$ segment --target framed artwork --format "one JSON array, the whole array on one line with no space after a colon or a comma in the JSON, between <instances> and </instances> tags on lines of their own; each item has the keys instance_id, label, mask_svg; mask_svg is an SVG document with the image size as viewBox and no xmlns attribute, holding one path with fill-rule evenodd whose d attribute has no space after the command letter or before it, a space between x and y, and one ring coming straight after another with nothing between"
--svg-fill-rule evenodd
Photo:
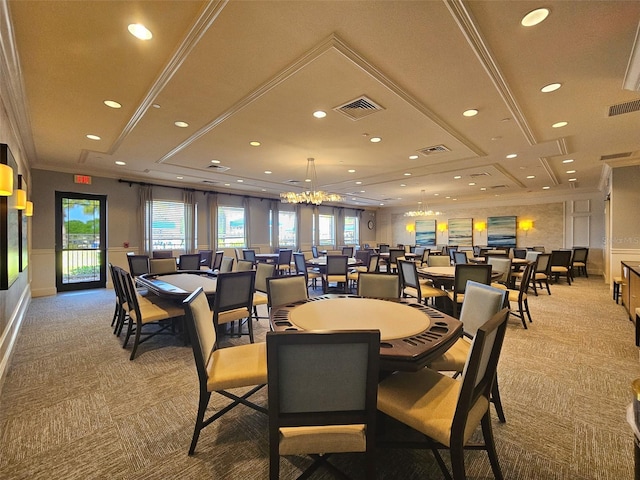
<instances>
[{"instance_id":1,"label":"framed artwork","mask_svg":"<svg viewBox=\"0 0 640 480\"><path fill-rule=\"evenodd\" d=\"M416 240L416 245L425 246L436 246L436 219L433 220L418 220L415 222Z\"/></svg>"},{"instance_id":2,"label":"framed artwork","mask_svg":"<svg viewBox=\"0 0 640 480\"><path fill-rule=\"evenodd\" d=\"M473 239L472 218L454 218L449 220L449 245L466 246L472 246Z\"/></svg>"},{"instance_id":3,"label":"framed artwork","mask_svg":"<svg viewBox=\"0 0 640 480\"><path fill-rule=\"evenodd\" d=\"M28 219L25 210L18 210L19 246L19 271L21 272L25 271L28 264ZM18 175L18 188L26 190L26 183L22 175Z\"/></svg>"},{"instance_id":4,"label":"framed artwork","mask_svg":"<svg viewBox=\"0 0 640 480\"><path fill-rule=\"evenodd\" d=\"M18 211L16 208L16 196L12 195L8 197L0 197L0 290L8 290L18 277L19 273L19 260L20 256L19 247L20 243L19 230L19 220ZM17 164L8 147L6 144L0 144L0 163L5 164L12 167L14 174L14 190L18 185L18 181Z\"/></svg>"},{"instance_id":5,"label":"framed artwork","mask_svg":"<svg viewBox=\"0 0 640 480\"><path fill-rule=\"evenodd\" d=\"M516 248L516 216L500 216L496 217L487 217L487 243L489 247Z\"/></svg>"}]
</instances>

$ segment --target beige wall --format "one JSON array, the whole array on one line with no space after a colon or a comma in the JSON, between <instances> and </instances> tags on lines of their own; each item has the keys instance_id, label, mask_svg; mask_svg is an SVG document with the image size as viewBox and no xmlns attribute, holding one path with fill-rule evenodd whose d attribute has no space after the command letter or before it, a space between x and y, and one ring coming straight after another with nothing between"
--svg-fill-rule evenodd
<instances>
[{"instance_id":1,"label":"beige wall","mask_svg":"<svg viewBox=\"0 0 640 480\"><path fill-rule=\"evenodd\" d=\"M611 183L610 188L611 192L609 210L610 227L607 235L610 257L610 276L621 276L621 261L640 261L640 166L613 168L610 179Z\"/></svg>"}]
</instances>

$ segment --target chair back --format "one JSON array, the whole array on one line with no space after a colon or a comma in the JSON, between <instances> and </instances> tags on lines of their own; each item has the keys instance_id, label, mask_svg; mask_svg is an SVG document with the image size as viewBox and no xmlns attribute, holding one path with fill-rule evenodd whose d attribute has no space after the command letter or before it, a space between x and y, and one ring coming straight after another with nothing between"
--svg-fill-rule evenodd
<instances>
[{"instance_id":1,"label":"chair back","mask_svg":"<svg viewBox=\"0 0 640 480\"><path fill-rule=\"evenodd\" d=\"M306 261L303 253L293 253L294 264L295 266L296 274L299 274L306 275L307 273Z\"/></svg>"},{"instance_id":2,"label":"chair back","mask_svg":"<svg viewBox=\"0 0 640 480\"><path fill-rule=\"evenodd\" d=\"M550 259L552 254L546 253L540 253L537 255L536 262L535 273L543 273L548 275L551 266Z\"/></svg>"},{"instance_id":3,"label":"chair back","mask_svg":"<svg viewBox=\"0 0 640 480\"><path fill-rule=\"evenodd\" d=\"M527 251L525 257L526 260L531 262L535 262L540 254L542 253L535 251L530 250L532 251Z\"/></svg>"},{"instance_id":4,"label":"chair back","mask_svg":"<svg viewBox=\"0 0 640 480\"><path fill-rule=\"evenodd\" d=\"M425 249L425 247L416 245L412 253L414 253L416 254L416 258L421 258Z\"/></svg>"},{"instance_id":5,"label":"chair back","mask_svg":"<svg viewBox=\"0 0 640 480\"><path fill-rule=\"evenodd\" d=\"M369 254L367 265L367 272L370 273L377 273L379 269L379 255L377 254Z\"/></svg>"},{"instance_id":6,"label":"chair back","mask_svg":"<svg viewBox=\"0 0 640 480\"><path fill-rule=\"evenodd\" d=\"M456 250L451 248L448 249L448 254L450 262L454 264L455 264L455 256Z\"/></svg>"},{"instance_id":7,"label":"chair back","mask_svg":"<svg viewBox=\"0 0 640 480\"><path fill-rule=\"evenodd\" d=\"M416 266L415 262L404 260L398 260L398 267L401 283L401 288L410 287L417 289L420 293L420 286L417 273Z\"/></svg>"},{"instance_id":8,"label":"chair back","mask_svg":"<svg viewBox=\"0 0 640 480\"><path fill-rule=\"evenodd\" d=\"M312 252L313 258L318 258L319 256L317 246L313 245L315 246L312 246Z\"/></svg>"},{"instance_id":9,"label":"chair back","mask_svg":"<svg viewBox=\"0 0 640 480\"><path fill-rule=\"evenodd\" d=\"M199 250L200 260L200 266L203 266L209 269L213 268L212 267L213 259L213 250Z\"/></svg>"},{"instance_id":10,"label":"chair back","mask_svg":"<svg viewBox=\"0 0 640 480\"><path fill-rule=\"evenodd\" d=\"M582 247L574 247L573 251L573 255L572 262L581 262L586 264L587 263L588 253L588 248Z\"/></svg>"},{"instance_id":11,"label":"chair back","mask_svg":"<svg viewBox=\"0 0 640 480\"><path fill-rule=\"evenodd\" d=\"M185 312L184 321L189 339L191 344L199 379L199 383L201 392L207 392L207 378L208 380L207 368L211 355L217 346L217 337L213 322L213 313L210 309L208 301L202 287L199 287L183 301L184 310Z\"/></svg>"},{"instance_id":12,"label":"chair back","mask_svg":"<svg viewBox=\"0 0 640 480\"><path fill-rule=\"evenodd\" d=\"M395 249L390 249L389 252L389 259L388 263L391 264L396 264L399 257L404 257L405 252L403 247L402 249L397 248Z\"/></svg>"},{"instance_id":13,"label":"chair back","mask_svg":"<svg viewBox=\"0 0 640 480\"><path fill-rule=\"evenodd\" d=\"M326 273L327 276L334 275L342 275L346 276L348 269L348 257L343 255L330 255L332 256L327 256Z\"/></svg>"},{"instance_id":14,"label":"chair back","mask_svg":"<svg viewBox=\"0 0 640 480\"><path fill-rule=\"evenodd\" d=\"M253 270L254 263L248 260L242 259L238 260L237 264L236 271L248 271Z\"/></svg>"},{"instance_id":15,"label":"chair back","mask_svg":"<svg viewBox=\"0 0 640 480\"><path fill-rule=\"evenodd\" d=\"M545 247L543 246L535 246L531 248L533 249L531 250L536 251L543 253L545 253Z\"/></svg>"},{"instance_id":16,"label":"chair back","mask_svg":"<svg viewBox=\"0 0 640 480\"><path fill-rule=\"evenodd\" d=\"M353 257L354 255L354 248L345 246L346 247L342 247L342 255L344 255L348 257Z\"/></svg>"},{"instance_id":17,"label":"chair back","mask_svg":"<svg viewBox=\"0 0 640 480\"><path fill-rule=\"evenodd\" d=\"M127 255L127 258L129 266L129 271L134 278L143 274L149 273L149 259L148 255Z\"/></svg>"},{"instance_id":18,"label":"chair back","mask_svg":"<svg viewBox=\"0 0 640 480\"><path fill-rule=\"evenodd\" d=\"M141 312L135 287L131 276L128 272L121 268L115 267L120 275L120 280L119 284L121 289L121 293L126 301L124 305L123 305L131 317L131 321L141 322L143 318Z\"/></svg>"},{"instance_id":19,"label":"chair back","mask_svg":"<svg viewBox=\"0 0 640 480\"><path fill-rule=\"evenodd\" d=\"M428 264L428 260L430 255L430 249L428 248L424 248L421 255L421 261L420 259L421 265L423 265Z\"/></svg>"},{"instance_id":20,"label":"chair back","mask_svg":"<svg viewBox=\"0 0 640 480\"><path fill-rule=\"evenodd\" d=\"M469 280L489 285L491 281L492 266L488 264L459 264L455 266L454 292L458 294L465 293L467 283Z\"/></svg>"},{"instance_id":21,"label":"chair back","mask_svg":"<svg viewBox=\"0 0 640 480\"><path fill-rule=\"evenodd\" d=\"M513 257L516 258L524 259L526 258L527 250L525 249L519 249L515 248L517 249L513 249Z\"/></svg>"},{"instance_id":22,"label":"chair back","mask_svg":"<svg viewBox=\"0 0 640 480\"><path fill-rule=\"evenodd\" d=\"M498 282L506 285L510 283L511 273L512 260L508 258L504 258L492 256L487 259L487 263L492 266L492 272L499 272L503 275L499 278L495 280Z\"/></svg>"},{"instance_id":23,"label":"chair back","mask_svg":"<svg viewBox=\"0 0 640 480\"><path fill-rule=\"evenodd\" d=\"M175 258L153 258L149 260L149 273L154 274L162 274L175 272L177 271L177 267Z\"/></svg>"},{"instance_id":24,"label":"chair back","mask_svg":"<svg viewBox=\"0 0 640 480\"><path fill-rule=\"evenodd\" d=\"M219 273L227 273L232 271L233 269L234 258L233 257L229 257L223 256L219 269L218 268Z\"/></svg>"},{"instance_id":25,"label":"chair back","mask_svg":"<svg viewBox=\"0 0 640 480\"><path fill-rule=\"evenodd\" d=\"M358 295L364 297L368 297L388 299L396 299L400 298L400 279L398 275L391 275L385 274L360 272L358 279Z\"/></svg>"},{"instance_id":26,"label":"chair back","mask_svg":"<svg viewBox=\"0 0 640 480\"><path fill-rule=\"evenodd\" d=\"M277 262L278 266L285 266L289 267L291 263L292 257L292 250L290 249L280 249L278 253L278 260Z\"/></svg>"},{"instance_id":27,"label":"chair back","mask_svg":"<svg viewBox=\"0 0 640 480\"><path fill-rule=\"evenodd\" d=\"M200 262L201 258L200 254L184 254L179 256L179 270L200 270Z\"/></svg>"},{"instance_id":28,"label":"chair back","mask_svg":"<svg viewBox=\"0 0 640 480\"><path fill-rule=\"evenodd\" d=\"M124 309L127 300L122 287L120 270L122 270L120 267L114 266L110 263L108 263L109 270L111 277L116 298L117 303L119 308Z\"/></svg>"},{"instance_id":29,"label":"chair back","mask_svg":"<svg viewBox=\"0 0 640 480\"><path fill-rule=\"evenodd\" d=\"M256 253L254 249L244 249L242 252L244 260L252 262L254 265L256 262Z\"/></svg>"},{"instance_id":30,"label":"chair back","mask_svg":"<svg viewBox=\"0 0 640 480\"><path fill-rule=\"evenodd\" d=\"M509 312L508 308L503 308L490 319L477 329L462 375L462 384L451 428L451 438L461 438L464 445L474 431L466 428L471 411L478 413L487 411L489 407L489 401L493 385L495 381L496 372L505 334Z\"/></svg>"},{"instance_id":31,"label":"chair back","mask_svg":"<svg viewBox=\"0 0 640 480\"><path fill-rule=\"evenodd\" d=\"M389 251L390 249L388 244L380 244L378 245L379 251L379 253L389 253Z\"/></svg>"},{"instance_id":32,"label":"chair back","mask_svg":"<svg viewBox=\"0 0 640 480\"><path fill-rule=\"evenodd\" d=\"M275 265L272 263L257 263L256 269L255 290L267 294L267 278L272 277L275 272Z\"/></svg>"},{"instance_id":33,"label":"chair back","mask_svg":"<svg viewBox=\"0 0 640 480\"><path fill-rule=\"evenodd\" d=\"M224 255L224 251L219 251L215 252L213 263L211 269L215 271L220 269Z\"/></svg>"},{"instance_id":34,"label":"chair back","mask_svg":"<svg viewBox=\"0 0 640 480\"><path fill-rule=\"evenodd\" d=\"M214 322L218 314L223 312L240 308L247 308L250 312L253 305L253 297L255 281L255 271L242 271L222 273L217 276L216 293L214 303Z\"/></svg>"},{"instance_id":35,"label":"chair back","mask_svg":"<svg viewBox=\"0 0 640 480\"><path fill-rule=\"evenodd\" d=\"M269 438L271 478L277 478L279 456L289 454L358 451L367 453L367 478L375 478L375 429L377 413L377 390L379 366L380 333L377 329L333 332L267 332L267 355L269 422ZM363 430L354 432L353 439L347 434L340 434L335 441L335 449L328 445L327 437L334 431L322 428L337 425L361 426ZM282 435L282 427L301 427L302 442L295 434L293 439Z\"/></svg>"},{"instance_id":36,"label":"chair back","mask_svg":"<svg viewBox=\"0 0 640 480\"><path fill-rule=\"evenodd\" d=\"M467 284L464 301L461 310L459 319L463 324L463 331L465 336L469 338L475 337L478 328L491 318L504 307L508 294L507 290L496 288L470 280Z\"/></svg>"},{"instance_id":37,"label":"chair back","mask_svg":"<svg viewBox=\"0 0 640 480\"><path fill-rule=\"evenodd\" d=\"M520 280L520 284L518 290L518 294L519 300L525 295L528 289L532 275L536 267L535 262L528 264L525 266Z\"/></svg>"},{"instance_id":38,"label":"chair back","mask_svg":"<svg viewBox=\"0 0 640 480\"><path fill-rule=\"evenodd\" d=\"M568 268L572 267L571 266L571 261L572 251L568 250L553 250L551 253L551 257L550 262L552 267L556 266L560 266Z\"/></svg>"},{"instance_id":39,"label":"chair back","mask_svg":"<svg viewBox=\"0 0 640 480\"><path fill-rule=\"evenodd\" d=\"M369 257L372 253L368 250L357 250L355 253L355 257L357 261L361 264L366 266L368 265Z\"/></svg>"},{"instance_id":40,"label":"chair back","mask_svg":"<svg viewBox=\"0 0 640 480\"><path fill-rule=\"evenodd\" d=\"M453 254L453 258L454 264L464 264L468 263L468 259L465 251L454 251Z\"/></svg>"},{"instance_id":41,"label":"chair back","mask_svg":"<svg viewBox=\"0 0 640 480\"><path fill-rule=\"evenodd\" d=\"M290 275L288 276L271 277L266 279L267 287L268 307L284 305L308 300L307 280L305 276L301 275Z\"/></svg>"},{"instance_id":42,"label":"chair back","mask_svg":"<svg viewBox=\"0 0 640 480\"><path fill-rule=\"evenodd\" d=\"M173 258L173 251L171 250L154 250L152 253L152 258Z\"/></svg>"},{"instance_id":43,"label":"chair back","mask_svg":"<svg viewBox=\"0 0 640 480\"><path fill-rule=\"evenodd\" d=\"M438 267L451 266L450 258L446 255L429 255L427 261L429 267Z\"/></svg>"},{"instance_id":44,"label":"chair back","mask_svg":"<svg viewBox=\"0 0 640 480\"><path fill-rule=\"evenodd\" d=\"M473 246L473 252L474 256L481 256L482 247L478 246Z\"/></svg>"}]
</instances>

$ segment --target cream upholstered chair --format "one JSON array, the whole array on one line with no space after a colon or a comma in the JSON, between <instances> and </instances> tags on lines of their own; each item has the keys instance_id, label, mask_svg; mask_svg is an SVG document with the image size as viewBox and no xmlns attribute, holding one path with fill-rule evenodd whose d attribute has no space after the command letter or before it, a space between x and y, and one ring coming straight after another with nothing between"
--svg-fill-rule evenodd
<instances>
[{"instance_id":1,"label":"cream upholstered chair","mask_svg":"<svg viewBox=\"0 0 640 480\"><path fill-rule=\"evenodd\" d=\"M197 254L186 254L180 255L179 260L179 270L200 270L200 265L201 257L199 253Z\"/></svg>"},{"instance_id":2,"label":"cream upholstered chair","mask_svg":"<svg viewBox=\"0 0 640 480\"><path fill-rule=\"evenodd\" d=\"M329 454L347 452L366 452L365 478L375 479L375 452L376 398L379 369L380 332L376 330L355 331L325 332L267 332L268 394L269 420L270 480L278 480L280 455L320 454L302 476L307 476L320 465L336 469L328 460Z\"/></svg>"},{"instance_id":3,"label":"cream upholstered chair","mask_svg":"<svg viewBox=\"0 0 640 480\"><path fill-rule=\"evenodd\" d=\"M549 282L550 270L551 266L550 261L551 254L545 253L537 253L535 261L535 265L531 276L530 283L533 287L535 295L538 295L537 291L538 287L542 289L544 283L549 295L551 294Z\"/></svg>"},{"instance_id":4,"label":"cream upholstered chair","mask_svg":"<svg viewBox=\"0 0 640 480\"><path fill-rule=\"evenodd\" d=\"M213 323L216 329L221 325L237 321L239 322L238 331L238 335L243 335L242 330L242 320L246 319L248 330L248 334L251 343L254 343L253 325L251 320L253 304L253 298L256 272L254 270L237 272L221 273L217 275L216 292L213 308Z\"/></svg>"},{"instance_id":5,"label":"cream upholstered chair","mask_svg":"<svg viewBox=\"0 0 640 480\"><path fill-rule=\"evenodd\" d=\"M232 271L233 269L234 258L233 257L229 257L223 256L218 270L219 273L227 273Z\"/></svg>"},{"instance_id":6,"label":"cream upholstered chair","mask_svg":"<svg viewBox=\"0 0 640 480\"><path fill-rule=\"evenodd\" d=\"M434 287L426 281L420 281L418 276L415 262L399 260L398 263L398 267L401 284L401 294L406 297L413 297L417 299L418 303L422 303L423 298L426 303L429 298L433 299L438 297L447 296L447 293L442 289Z\"/></svg>"},{"instance_id":7,"label":"cream upholstered chair","mask_svg":"<svg viewBox=\"0 0 640 480\"><path fill-rule=\"evenodd\" d=\"M510 287L512 283L512 259L499 257L494 257L487 258L487 263L492 266L492 272L500 272L502 275L498 278L493 280L492 285L496 287L498 283L504 286Z\"/></svg>"},{"instance_id":8,"label":"cream upholstered chair","mask_svg":"<svg viewBox=\"0 0 640 480\"><path fill-rule=\"evenodd\" d=\"M254 264L254 263L248 260L242 260L242 259L237 261L236 271L248 271L253 270Z\"/></svg>"},{"instance_id":9,"label":"cream upholstered chair","mask_svg":"<svg viewBox=\"0 0 640 480\"><path fill-rule=\"evenodd\" d=\"M429 267L446 267L451 266L451 262L448 255L429 255L427 261Z\"/></svg>"},{"instance_id":10,"label":"cream upholstered chair","mask_svg":"<svg viewBox=\"0 0 640 480\"><path fill-rule=\"evenodd\" d=\"M404 248L389 249L389 255L387 263L387 273L397 273L397 262L399 258L405 259L404 258L405 253Z\"/></svg>"},{"instance_id":11,"label":"cream upholstered chair","mask_svg":"<svg viewBox=\"0 0 640 480\"><path fill-rule=\"evenodd\" d=\"M589 249L585 247L573 247L572 265L572 278L574 276L573 272L575 272L579 275L583 274L588 278L587 266L587 262Z\"/></svg>"},{"instance_id":12,"label":"cream upholstered chair","mask_svg":"<svg viewBox=\"0 0 640 480\"><path fill-rule=\"evenodd\" d=\"M140 301L134 286L131 275L123 269L119 269L120 275L120 284L127 301L125 306L129 321L126 335L123 344L125 349L130 338L134 334L134 342L129 360L134 360L139 345L159 334L175 334L175 327L174 320L183 317L184 309L169 302L162 302L159 298L156 303L149 300ZM153 331L149 331L152 326L156 327ZM143 328L148 332L143 333ZM122 327L120 326L118 333Z\"/></svg>"},{"instance_id":13,"label":"cream upholstered chair","mask_svg":"<svg viewBox=\"0 0 640 480\"><path fill-rule=\"evenodd\" d=\"M348 283L348 259L349 257L341 255L328 255L326 259L326 272L322 274L323 293L327 293L331 283L336 283L336 288L346 294Z\"/></svg>"},{"instance_id":14,"label":"cream upholstered chair","mask_svg":"<svg viewBox=\"0 0 640 480\"><path fill-rule=\"evenodd\" d=\"M267 285L268 307L273 307L308 300L308 294L306 277L302 275L293 275L291 276L273 277L267 278Z\"/></svg>"},{"instance_id":15,"label":"cream upholstered chair","mask_svg":"<svg viewBox=\"0 0 640 480\"><path fill-rule=\"evenodd\" d=\"M446 477L450 478L438 449L449 449L454 480L465 480L464 448L486 449L495 479L503 479L499 464L492 431L489 401L505 333L508 310L503 308L478 329L472 342L462 375L462 380L455 379L426 368L414 373L408 372L397 372L383 380L378 386L378 410L427 436L425 447L431 449ZM485 444L470 444L470 439L480 423ZM392 446L402 446L402 441ZM383 447L386 442L378 442ZM415 441L410 446L415 449Z\"/></svg>"},{"instance_id":16,"label":"cream upholstered chair","mask_svg":"<svg viewBox=\"0 0 640 480\"><path fill-rule=\"evenodd\" d=\"M156 259L165 258L163 259L169 258L173 258L173 250L167 249L165 250L156 250L152 251L152 258Z\"/></svg>"},{"instance_id":17,"label":"cream upholstered chair","mask_svg":"<svg viewBox=\"0 0 640 480\"><path fill-rule=\"evenodd\" d=\"M492 266L488 264L459 264L455 266L455 274L453 290L447 292L453 306L453 316L457 318L458 316L459 305L463 303L466 285L469 280L489 285L491 280Z\"/></svg>"},{"instance_id":18,"label":"cream upholstered chair","mask_svg":"<svg viewBox=\"0 0 640 480\"><path fill-rule=\"evenodd\" d=\"M557 282L560 276L565 276L568 284L571 285L571 268L572 270L571 262L572 252L568 250L554 250L551 252L550 265L550 276L554 277L556 282Z\"/></svg>"},{"instance_id":19,"label":"cream upholstered chair","mask_svg":"<svg viewBox=\"0 0 640 480\"><path fill-rule=\"evenodd\" d=\"M358 285L358 295L364 297L368 297L390 299L396 299L400 298L400 279L398 275L393 275L374 273L361 272L359 276Z\"/></svg>"},{"instance_id":20,"label":"cream upholstered chair","mask_svg":"<svg viewBox=\"0 0 640 480\"><path fill-rule=\"evenodd\" d=\"M199 380L199 403L195 426L189 451L189 456L194 453L201 430L236 406L242 404L266 414L266 409L246 399L265 386L267 379L266 343L255 343L219 349L217 343L217 333L212 320L213 315L209 307L208 301L201 287L200 287L184 301L186 329L190 338ZM234 400L232 403L221 409L205 420L205 415L212 391ZM248 392L238 396L226 390L244 387L254 387Z\"/></svg>"},{"instance_id":21,"label":"cream upholstered chair","mask_svg":"<svg viewBox=\"0 0 640 480\"><path fill-rule=\"evenodd\" d=\"M267 278L272 277L275 273L275 264L271 263L258 263L256 266L256 275L255 280L253 301L254 317L257 321L260 317L258 315L257 306L262 305L268 305L267 288Z\"/></svg>"},{"instance_id":22,"label":"cream upholstered chair","mask_svg":"<svg viewBox=\"0 0 640 480\"><path fill-rule=\"evenodd\" d=\"M291 274L292 249L280 249L278 253L278 257L276 270L278 274L282 275L283 274Z\"/></svg>"},{"instance_id":23,"label":"cream upholstered chair","mask_svg":"<svg viewBox=\"0 0 640 480\"><path fill-rule=\"evenodd\" d=\"M343 246L341 250L341 254L346 256L349 257L353 257L354 255L354 247Z\"/></svg>"},{"instance_id":24,"label":"cream upholstered chair","mask_svg":"<svg viewBox=\"0 0 640 480\"><path fill-rule=\"evenodd\" d=\"M527 329L527 324L525 318L525 313L531 324L532 320L528 304L527 293L532 273L535 267L535 263L528 263L525 267L520 278L519 276L520 282L518 288L508 289L503 285L493 285L497 287L506 289L508 296L508 301L511 302L517 303L518 309L516 313L511 309L511 314L521 319L524 328Z\"/></svg>"},{"instance_id":25,"label":"cream upholstered chair","mask_svg":"<svg viewBox=\"0 0 640 480\"><path fill-rule=\"evenodd\" d=\"M453 346L442 355L431 362L429 366L432 370L455 372L455 377L461 374L467 361L471 346L471 342L476 333L477 329L505 306L507 299L507 291L471 281L468 285L460 315L460 320L463 324L463 338L459 339ZM492 397L500 422L506 422L499 393L498 384L496 380Z\"/></svg>"},{"instance_id":26,"label":"cream upholstered chair","mask_svg":"<svg viewBox=\"0 0 640 480\"><path fill-rule=\"evenodd\" d=\"M360 273L377 273L379 269L379 255L370 253L368 253L367 258L367 264L355 267L354 270L350 271L347 276L348 280L353 288L353 286L357 287L358 282Z\"/></svg>"},{"instance_id":27,"label":"cream upholstered chair","mask_svg":"<svg viewBox=\"0 0 640 480\"><path fill-rule=\"evenodd\" d=\"M175 272L177 271L177 266L175 258L150 258L149 261L149 273L154 274L163 274Z\"/></svg>"}]
</instances>

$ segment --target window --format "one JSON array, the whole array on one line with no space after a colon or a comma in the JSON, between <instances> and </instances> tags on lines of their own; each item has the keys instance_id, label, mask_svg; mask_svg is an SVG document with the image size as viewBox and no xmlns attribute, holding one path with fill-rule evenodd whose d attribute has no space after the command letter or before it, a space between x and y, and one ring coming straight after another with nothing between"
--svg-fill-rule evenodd
<instances>
[{"instance_id":1,"label":"window","mask_svg":"<svg viewBox=\"0 0 640 480\"><path fill-rule=\"evenodd\" d=\"M279 237L278 238L279 246L284 247L296 247L296 213L288 211L278 211L278 226L279 228L278 233Z\"/></svg>"},{"instance_id":2,"label":"window","mask_svg":"<svg viewBox=\"0 0 640 480\"><path fill-rule=\"evenodd\" d=\"M185 238L185 204L182 202L153 200L152 204L152 229L151 227L152 250L177 249L184 249L186 241Z\"/></svg>"},{"instance_id":3,"label":"window","mask_svg":"<svg viewBox=\"0 0 640 480\"><path fill-rule=\"evenodd\" d=\"M345 216L344 221L344 240L345 244L350 245L355 245L359 244L359 221L358 217L352 216Z\"/></svg>"},{"instance_id":4,"label":"window","mask_svg":"<svg viewBox=\"0 0 640 480\"><path fill-rule=\"evenodd\" d=\"M329 245L333 246L335 243L335 236L334 219L333 215L327 215L319 214L318 217L319 241L319 245Z\"/></svg>"},{"instance_id":5,"label":"window","mask_svg":"<svg viewBox=\"0 0 640 480\"><path fill-rule=\"evenodd\" d=\"M245 246L245 215L244 208L240 207L230 207L218 206L218 233L217 231L218 240L217 244L218 248L231 247L241 247Z\"/></svg>"}]
</instances>

